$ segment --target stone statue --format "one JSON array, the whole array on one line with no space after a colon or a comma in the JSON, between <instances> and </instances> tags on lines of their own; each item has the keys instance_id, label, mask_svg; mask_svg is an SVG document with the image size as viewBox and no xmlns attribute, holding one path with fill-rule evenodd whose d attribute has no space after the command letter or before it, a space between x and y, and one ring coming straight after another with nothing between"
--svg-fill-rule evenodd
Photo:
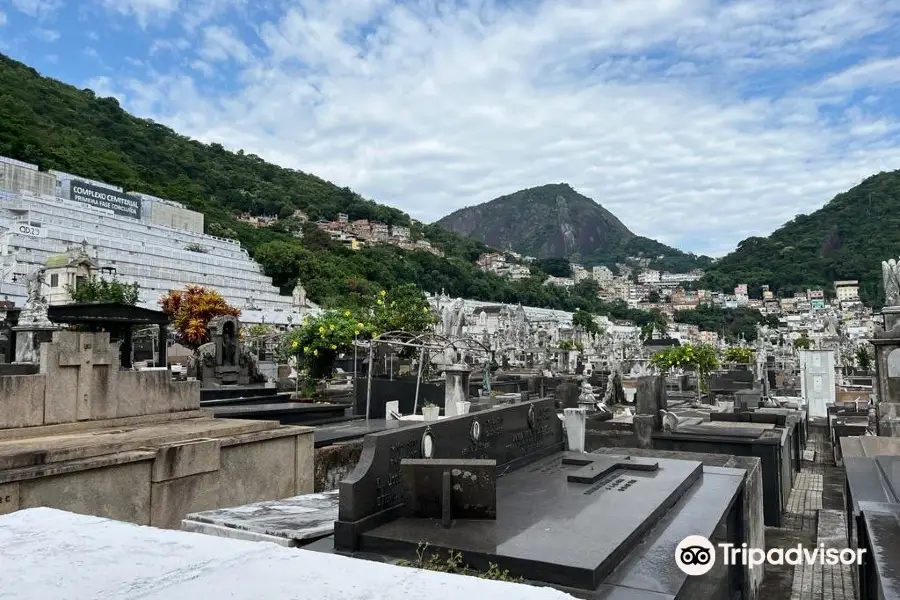
<instances>
[{"instance_id":1,"label":"stone statue","mask_svg":"<svg viewBox=\"0 0 900 600\"><path fill-rule=\"evenodd\" d=\"M662 426L664 432L672 432L676 430L678 425L678 417L674 413L667 411L661 408L659 412L662 418Z\"/></svg>"},{"instance_id":2,"label":"stone statue","mask_svg":"<svg viewBox=\"0 0 900 600\"><path fill-rule=\"evenodd\" d=\"M37 269L28 275L26 282L27 295L26 308L37 309L47 304L42 294L42 287L44 283L44 273L43 269Z\"/></svg>"},{"instance_id":3,"label":"stone statue","mask_svg":"<svg viewBox=\"0 0 900 600\"><path fill-rule=\"evenodd\" d=\"M882 262L882 271L885 294L885 306L900 306L900 264L894 259Z\"/></svg>"},{"instance_id":4,"label":"stone statue","mask_svg":"<svg viewBox=\"0 0 900 600\"><path fill-rule=\"evenodd\" d=\"M292 301L294 308L306 308L310 306L307 300L307 294L305 289L299 281L293 290L292 297Z\"/></svg>"},{"instance_id":5,"label":"stone statue","mask_svg":"<svg viewBox=\"0 0 900 600\"><path fill-rule=\"evenodd\" d=\"M223 329L222 340L223 357L222 364L229 366L236 366L237 364L236 360L237 346L233 329L227 327Z\"/></svg>"},{"instance_id":6,"label":"stone statue","mask_svg":"<svg viewBox=\"0 0 900 600\"><path fill-rule=\"evenodd\" d=\"M825 335L828 337L838 337L838 332L839 322L837 317L833 315L828 315L825 320Z\"/></svg>"}]
</instances>

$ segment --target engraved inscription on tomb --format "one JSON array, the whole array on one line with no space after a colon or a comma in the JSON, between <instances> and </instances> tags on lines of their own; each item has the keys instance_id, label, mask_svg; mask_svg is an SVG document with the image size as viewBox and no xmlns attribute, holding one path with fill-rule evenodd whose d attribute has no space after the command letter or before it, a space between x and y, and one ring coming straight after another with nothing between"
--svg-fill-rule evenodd
<instances>
[{"instance_id":1,"label":"engraved inscription on tomb","mask_svg":"<svg viewBox=\"0 0 900 600\"><path fill-rule=\"evenodd\" d=\"M618 476L611 479L602 480L594 484L584 491L584 495L592 495L602 489L609 491L617 491L622 492L626 491L639 480L636 478L622 476Z\"/></svg>"},{"instance_id":2,"label":"engraved inscription on tomb","mask_svg":"<svg viewBox=\"0 0 900 600\"><path fill-rule=\"evenodd\" d=\"M416 439L392 445L389 449L389 461L388 476L375 478L376 506L378 510L384 510L400 503L401 499L400 480L400 463L405 458L419 458L421 451L421 440Z\"/></svg>"},{"instance_id":3,"label":"engraved inscription on tomb","mask_svg":"<svg viewBox=\"0 0 900 600\"><path fill-rule=\"evenodd\" d=\"M495 457L492 451L497 439L503 432L503 419L499 416L494 416L484 420L480 424L480 434L477 440L472 442L469 447L463 449L461 453L462 458L469 459L491 459Z\"/></svg>"},{"instance_id":4,"label":"engraved inscription on tomb","mask_svg":"<svg viewBox=\"0 0 900 600\"><path fill-rule=\"evenodd\" d=\"M510 441L506 446L507 450L514 449L521 451L524 455L541 448L545 435L551 431L551 419L556 418L555 409L551 407L543 407L536 411L533 428L515 433L511 436Z\"/></svg>"}]
</instances>

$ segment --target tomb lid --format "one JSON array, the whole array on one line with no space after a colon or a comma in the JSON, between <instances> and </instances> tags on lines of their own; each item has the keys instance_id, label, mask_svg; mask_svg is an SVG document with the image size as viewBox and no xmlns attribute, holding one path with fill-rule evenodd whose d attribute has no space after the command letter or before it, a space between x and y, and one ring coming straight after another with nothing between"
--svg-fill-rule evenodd
<instances>
[{"instance_id":1,"label":"tomb lid","mask_svg":"<svg viewBox=\"0 0 900 600\"><path fill-rule=\"evenodd\" d=\"M895 599L900 598L900 574L896 566L896 558L900 552L900 506L893 504L889 504L869 502L861 502L859 506L861 513L865 531L863 535L868 545L866 559L869 564L873 566L879 590L878 597L885 599Z\"/></svg>"},{"instance_id":2,"label":"tomb lid","mask_svg":"<svg viewBox=\"0 0 900 600\"><path fill-rule=\"evenodd\" d=\"M433 552L460 551L469 565L485 569L491 563L532 580L582 590L598 590L604 583L675 595L686 578L677 568L672 553L679 540L691 534L710 535L741 489L745 470L728 468L707 474L699 461L627 456L559 453L508 474L497 480L497 519L460 519L445 529L437 519L400 517L361 534L363 549L397 555L413 554L424 540Z\"/></svg>"}]
</instances>

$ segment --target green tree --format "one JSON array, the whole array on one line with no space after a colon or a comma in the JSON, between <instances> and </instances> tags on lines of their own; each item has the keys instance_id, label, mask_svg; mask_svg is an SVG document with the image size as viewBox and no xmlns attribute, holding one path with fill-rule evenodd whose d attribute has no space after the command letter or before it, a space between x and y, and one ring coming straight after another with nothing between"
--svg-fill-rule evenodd
<instances>
[{"instance_id":1,"label":"green tree","mask_svg":"<svg viewBox=\"0 0 900 600\"><path fill-rule=\"evenodd\" d=\"M811 340L804 331L798 339L794 340L793 345L795 349L800 350L800 349L807 350L811 347Z\"/></svg>"},{"instance_id":2,"label":"green tree","mask_svg":"<svg viewBox=\"0 0 900 600\"><path fill-rule=\"evenodd\" d=\"M580 327L587 333L593 335L599 335L602 331L599 325L594 321L594 317L588 312L579 308L573 314L572 322L574 326Z\"/></svg>"},{"instance_id":3,"label":"green tree","mask_svg":"<svg viewBox=\"0 0 900 600\"><path fill-rule=\"evenodd\" d=\"M71 303L116 303L130 305L136 305L139 299L139 287L137 283L131 284L122 283L116 277L110 280L95 276L81 282L76 286L67 285L65 289L71 298Z\"/></svg>"},{"instance_id":4,"label":"green tree","mask_svg":"<svg viewBox=\"0 0 900 600\"><path fill-rule=\"evenodd\" d=\"M859 369L867 373L870 372L872 365L872 355L869 349L864 346L858 346L854 355Z\"/></svg>"},{"instance_id":5,"label":"green tree","mask_svg":"<svg viewBox=\"0 0 900 600\"><path fill-rule=\"evenodd\" d=\"M736 346L727 347L724 352L723 358L725 362L738 363L749 363L753 361L754 352L751 348Z\"/></svg>"},{"instance_id":6,"label":"green tree","mask_svg":"<svg viewBox=\"0 0 900 600\"><path fill-rule=\"evenodd\" d=\"M708 344L695 345L687 344L686 345L671 347L656 353L651 357L650 364L664 372L679 368L694 370L697 373L700 391L705 392L708 388L707 382L710 373L719 366L718 358L714 347Z\"/></svg>"},{"instance_id":7,"label":"green tree","mask_svg":"<svg viewBox=\"0 0 900 600\"><path fill-rule=\"evenodd\" d=\"M362 322L359 316L348 310L332 310L315 317L308 317L301 326L290 331L283 336L279 346L279 354L282 359L295 358L299 370L313 381L332 376L334 363L340 353L352 350L352 345L355 339L377 335L371 324Z\"/></svg>"}]
</instances>

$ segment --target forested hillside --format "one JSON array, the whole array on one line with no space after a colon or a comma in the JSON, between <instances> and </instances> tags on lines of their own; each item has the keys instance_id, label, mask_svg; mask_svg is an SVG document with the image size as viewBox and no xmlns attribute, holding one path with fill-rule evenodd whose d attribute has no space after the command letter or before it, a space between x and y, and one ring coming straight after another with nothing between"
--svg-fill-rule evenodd
<instances>
[{"instance_id":1,"label":"forested hillside","mask_svg":"<svg viewBox=\"0 0 900 600\"><path fill-rule=\"evenodd\" d=\"M880 262L900 254L900 170L872 175L855 187L838 195L822 208L808 215L799 215L767 237L751 237L741 242L736 250L715 263L700 285L717 289L730 289L740 283L748 283L752 296L759 297L759 287L767 283L780 295L785 296L809 288L825 288L826 293L833 293L830 286L835 280L858 279L860 284L860 294L865 304L879 304L882 300Z\"/></svg>"},{"instance_id":2,"label":"forested hillside","mask_svg":"<svg viewBox=\"0 0 900 600\"><path fill-rule=\"evenodd\" d=\"M477 269L472 262L488 247L438 227L412 223L413 236L424 236L446 253L444 259L426 252L410 252L386 245L353 251L333 243L325 234L308 225L301 241L282 227L256 229L234 219L235 212L288 215L301 208L312 218L332 218L339 212L346 212L351 219L364 218L391 224L410 224L409 216L400 211L365 199L353 192L312 175L268 164L259 157L192 140L160 124L127 114L113 98L98 98L92 91L80 89L43 76L25 65L0 54L0 154L39 165L43 169L58 169L185 203L206 215L208 232L238 238L286 293L300 278L312 299L325 305L347 304L356 296L404 283L415 283L427 291L491 300L569 310L577 308L643 323L661 319L660 314L631 310L622 303L605 304L596 298L596 288L582 284L572 294L554 286L543 286L541 276L514 283Z\"/></svg>"}]
</instances>

